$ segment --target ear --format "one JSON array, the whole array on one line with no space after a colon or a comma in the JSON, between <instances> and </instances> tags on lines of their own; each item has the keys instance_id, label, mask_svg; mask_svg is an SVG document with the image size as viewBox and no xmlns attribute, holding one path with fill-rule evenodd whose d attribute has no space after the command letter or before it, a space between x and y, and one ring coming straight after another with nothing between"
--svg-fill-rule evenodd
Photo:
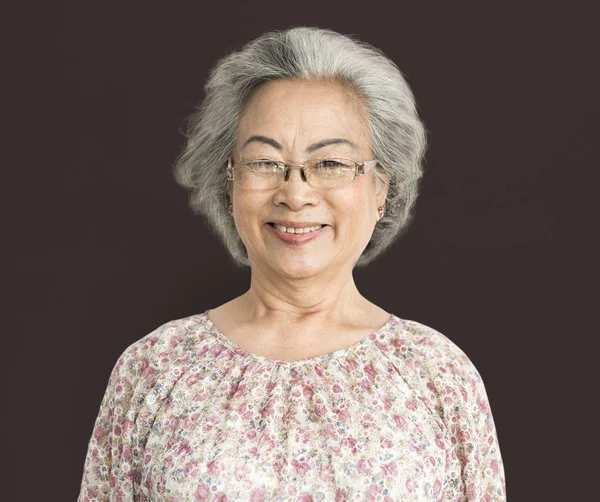
<instances>
[{"instance_id":1,"label":"ear","mask_svg":"<svg viewBox=\"0 0 600 502\"><path fill-rule=\"evenodd\" d=\"M377 197L377 207L385 205L389 188L389 176L386 176L385 179L384 183L379 187L379 190L376 197Z\"/></svg>"},{"instance_id":2,"label":"ear","mask_svg":"<svg viewBox=\"0 0 600 502\"><path fill-rule=\"evenodd\" d=\"M230 201L231 199L232 201L233 193L233 183L230 181L228 181L227 192Z\"/></svg>"},{"instance_id":3,"label":"ear","mask_svg":"<svg viewBox=\"0 0 600 502\"><path fill-rule=\"evenodd\" d=\"M381 190L377 197L377 206L381 206L385 205L387 199L388 187L387 185L386 187Z\"/></svg>"},{"instance_id":4,"label":"ear","mask_svg":"<svg viewBox=\"0 0 600 502\"><path fill-rule=\"evenodd\" d=\"M233 182L228 180L227 183L226 199L225 203L228 211L231 206L232 206L233 202ZM230 215L233 213L229 213Z\"/></svg>"}]
</instances>

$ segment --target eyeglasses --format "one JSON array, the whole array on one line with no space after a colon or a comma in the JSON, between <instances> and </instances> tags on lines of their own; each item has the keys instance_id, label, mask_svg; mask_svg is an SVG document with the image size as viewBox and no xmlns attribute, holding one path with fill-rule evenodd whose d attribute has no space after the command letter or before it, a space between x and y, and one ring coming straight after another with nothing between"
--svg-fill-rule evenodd
<instances>
[{"instance_id":1,"label":"eyeglasses","mask_svg":"<svg viewBox=\"0 0 600 502\"><path fill-rule=\"evenodd\" d=\"M296 164L266 159L251 160L234 165L230 157L227 166L227 179L233 182L242 188L256 190L263 190L276 188L289 179L292 166L300 168L301 178L304 182L308 182L313 188L334 188L349 185L357 176L361 176L377 166L377 160L370 160L362 162L336 158L312 159L300 164Z\"/></svg>"}]
</instances>

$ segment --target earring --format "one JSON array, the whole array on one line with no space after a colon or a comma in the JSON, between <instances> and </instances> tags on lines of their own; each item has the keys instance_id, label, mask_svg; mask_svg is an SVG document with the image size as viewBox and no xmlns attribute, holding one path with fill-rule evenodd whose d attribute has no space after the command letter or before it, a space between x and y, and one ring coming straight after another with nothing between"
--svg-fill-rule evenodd
<instances>
[{"instance_id":1,"label":"earring","mask_svg":"<svg viewBox=\"0 0 600 502\"><path fill-rule=\"evenodd\" d=\"M382 219L385 213L385 206L380 206L378 209L379 218Z\"/></svg>"},{"instance_id":2,"label":"earring","mask_svg":"<svg viewBox=\"0 0 600 502\"><path fill-rule=\"evenodd\" d=\"M233 206L231 202L230 201L228 208L228 212L231 216L233 213Z\"/></svg>"}]
</instances>

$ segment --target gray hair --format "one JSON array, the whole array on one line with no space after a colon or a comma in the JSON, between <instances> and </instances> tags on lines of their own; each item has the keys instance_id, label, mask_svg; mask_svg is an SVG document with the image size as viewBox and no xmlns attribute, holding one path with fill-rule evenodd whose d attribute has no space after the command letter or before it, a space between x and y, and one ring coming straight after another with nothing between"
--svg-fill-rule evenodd
<instances>
[{"instance_id":1,"label":"gray hair","mask_svg":"<svg viewBox=\"0 0 600 502\"><path fill-rule=\"evenodd\" d=\"M247 254L228 209L229 197L226 164L233 151L238 122L252 93L263 82L282 79L327 80L342 83L357 92L364 102L368 114L372 151L380 166L374 172L377 185L388 184L385 215L376 225L370 241L355 266L365 265L386 249L408 226L414 216L413 209L418 195L419 181L423 173L422 163L426 147L426 131L417 113L413 94L398 67L379 50L363 42L330 30L304 27L298 27L280 32L269 32L245 45L241 51L231 53L216 63L205 85L205 98L188 119L187 142L174 167L175 181L190 191L189 203L193 213L204 215L235 260L240 264L249 265Z\"/></svg>"}]
</instances>

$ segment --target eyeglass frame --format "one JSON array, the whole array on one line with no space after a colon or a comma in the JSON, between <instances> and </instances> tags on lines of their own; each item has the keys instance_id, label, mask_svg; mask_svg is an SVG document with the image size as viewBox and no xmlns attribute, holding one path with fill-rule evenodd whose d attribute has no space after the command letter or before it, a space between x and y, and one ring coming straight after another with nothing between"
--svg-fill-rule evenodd
<instances>
[{"instance_id":1,"label":"eyeglass frame","mask_svg":"<svg viewBox=\"0 0 600 502\"><path fill-rule=\"evenodd\" d=\"M336 157L327 158L310 159L305 162L300 164L268 159L254 159L248 162L255 162L259 160L263 160L275 163L278 167L283 166L283 182L287 182L291 171L290 167L296 167L300 168L301 177L302 181L308 183L308 179L304 167L307 162L313 162L323 160L344 160L352 162L355 164L355 169L354 176L350 182L346 185L340 185L343 186L348 186L355 180L357 176L361 176L369 172L378 164L378 160L375 159L359 162L354 161L350 159L334 158ZM234 168L232 156L227 159L227 180L235 182L233 170ZM281 182L273 188L279 188L282 184ZM249 188L238 185L240 188L249 189ZM321 187L312 187L316 189Z\"/></svg>"}]
</instances>

